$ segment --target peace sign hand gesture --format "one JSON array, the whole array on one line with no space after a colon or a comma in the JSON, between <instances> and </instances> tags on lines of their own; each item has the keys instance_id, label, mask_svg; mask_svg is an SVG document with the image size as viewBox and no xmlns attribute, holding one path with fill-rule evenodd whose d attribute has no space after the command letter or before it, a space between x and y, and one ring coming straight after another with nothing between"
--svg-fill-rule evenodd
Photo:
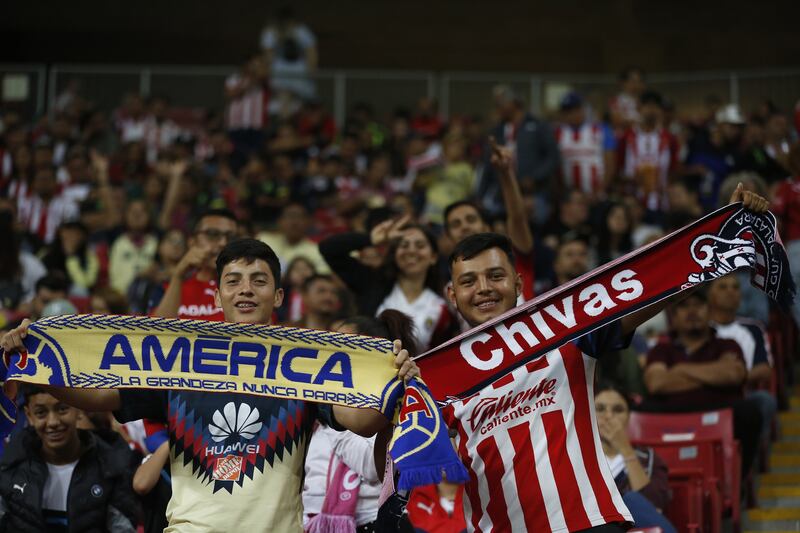
<instances>
[{"instance_id":1,"label":"peace sign hand gesture","mask_svg":"<svg viewBox=\"0 0 800 533\"><path fill-rule=\"evenodd\" d=\"M405 228L411 222L411 215L407 215L395 220L391 219L380 223L373 228L370 234L371 243L375 246L380 246L390 241L401 237Z\"/></svg>"}]
</instances>

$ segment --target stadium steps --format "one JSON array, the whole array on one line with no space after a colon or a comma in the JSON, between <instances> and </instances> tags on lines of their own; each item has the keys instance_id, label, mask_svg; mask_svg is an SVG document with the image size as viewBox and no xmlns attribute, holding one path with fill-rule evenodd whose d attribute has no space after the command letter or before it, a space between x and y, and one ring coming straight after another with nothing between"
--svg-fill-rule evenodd
<instances>
[{"instance_id":1,"label":"stadium steps","mask_svg":"<svg viewBox=\"0 0 800 533\"><path fill-rule=\"evenodd\" d=\"M758 507L747 511L744 520L743 529L744 533L766 531L774 533L800 532L800 387L795 387L790 401L791 411L779 414L780 439L772 444L769 458L770 472L759 476L757 483Z\"/></svg>"}]
</instances>

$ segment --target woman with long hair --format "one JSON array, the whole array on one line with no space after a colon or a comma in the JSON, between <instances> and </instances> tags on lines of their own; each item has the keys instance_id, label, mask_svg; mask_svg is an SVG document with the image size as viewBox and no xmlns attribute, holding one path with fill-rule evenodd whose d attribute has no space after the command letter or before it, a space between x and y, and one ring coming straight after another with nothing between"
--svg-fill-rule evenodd
<instances>
[{"instance_id":1,"label":"woman with long hair","mask_svg":"<svg viewBox=\"0 0 800 533\"><path fill-rule=\"evenodd\" d=\"M379 472L377 465L385 463L386 436L365 438L348 431L342 431L320 424L315 430L309 447L305 465L305 478L303 492L304 520L306 531L313 533L329 531L330 524L326 516L327 502L337 499L343 488L336 480L359 479L357 502L353 510L354 519L346 529L336 530L364 533L377 531L378 501L381 491L383 471ZM401 341L404 348L412 355L417 354L416 341L413 335L413 323L409 316L394 310L385 310L376 317L356 316L342 320L334 329L340 333L358 334Z\"/></svg>"},{"instance_id":2,"label":"woman with long hair","mask_svg":"<svg viewBox=\"0 0 800 533\"><path fill-rule=\"evenodd\" d=\"M603 264L618 258L632 250L632 217L627 205L615 202L608 205L605 211L599 230L596 243L597 257L597 264Z\"/></svg>"},{"instance_id":3,"label":"woman with long hair","mask_svg":"<svg viewBox=\"0 0 800 533\"><path fill-rule=\"evenodd\" d=\"M316 268L312 262L304 256L297 256L289 262L283 275L282 286L284 289L284 304L275 310L279 323L290 324L301 320L304 314L304 310L302 296L302 289L307 279L317 274Z\"/></svg>"},{"instance_id":4,"label":"woman with long hair","mask_svg":"<svg viewBox=\"0 0 800 533\"><path fill-rule=\"evenodd\" d=\"M603 451L620 492L638 528L660 527L664 533L675 533L675 529L663 514L671 498L666 465L651 448L635 447L631 444L627 431L630 414L630 407L626 396L609 381L595 386L594 397L597 420Z\"/></svg>"},{"instance_id":5,"label":"woman with long hair","mask_svg":"<svg viewBox=\"0 0 800 533\"><path fill-rule=\"evenodd\" d=\"M368 315L374 315L386 309L396 309L411 316L420 349L425 350L442 342L451 336L456 326L456 322L441 295L442 289L438 274L438 248L435 237L422 225L409 224L411 218L407 216L397 220L388 220L376 225L369 235L360 233L346 233L332 236L322 241L319 247L321 253L332 269L354 293L359 312ZM351 253L371 246L387 248L382 268L370 268L352 257Z\"/></svg>"}]
</instances>

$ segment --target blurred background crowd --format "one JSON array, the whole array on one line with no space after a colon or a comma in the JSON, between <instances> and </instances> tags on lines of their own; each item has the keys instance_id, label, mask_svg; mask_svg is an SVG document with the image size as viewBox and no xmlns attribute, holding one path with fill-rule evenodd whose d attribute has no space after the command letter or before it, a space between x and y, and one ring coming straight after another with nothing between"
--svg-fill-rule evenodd
<instances>
[{"instance_id":1,"label":"blurred background crowd","mask_svg":"<svg viewBox=\"0 0 800 533\"><path fill-rule=\"evenodd\" d=\"M377 113L369 100L353 104L340 122L318 96L314 81L319 55L314 31L286 8L279 11L259 36L259 46L224 83L225 109L188 113L165 96L128 91L117 95L119 105L108 113L85 95L78 80L64 87L50 113L30 117L9 104L0 109L0 329L10 329L22 319L77 312L135 314L220 319L213 301L213 260L221 248L236 237L253 236L271 245L281 260L286 298L273 320L277 323L324 329L343 317L399 309L413 318L418 343L424 351L465 328L445 298L446 258L460 237L490 229L512 237L527 300L649 243L725 204L738 182L771 200L796 277L800 272L800 108L778 107L766 93L758 105L745 109L714 94L704 95L704 107L688 115L648 83L647 69L634 65L619 72L617 94L600 107L575 89L560 92L556 108L542 116L531 113L527 98L510 85L498 84L485 94L485 106L464 114L440 115L436 99L422 95L414 105ZM597 398L608 457L630 445L611 413L627 415L629 406L665 412L732 406L742 443L744 477L759 467L759 454L775 436L775 411L788 408L793 383L792 350L771 350L772 332L792 330L792 318L778 316L765 296L750 286L747 272L727 277L639 330L629 349L600 360L600 374L609 387ZM748 374L682 393L647 378L648 365L675 364L684 346L699 346L698 361L714 362L716 337L738 341ZM411 522L424 531L461 531L459 488L445 484L414 495L420 505L409 505ZM491 140L508 151L516 184L508 187L492 157ZM144 456L149 452L144 428L122 431ZM113 420L78 417L78 425L109 429ZM662 494L653 489L649 496L663 508Z\"/></svg>"}]
</instances>

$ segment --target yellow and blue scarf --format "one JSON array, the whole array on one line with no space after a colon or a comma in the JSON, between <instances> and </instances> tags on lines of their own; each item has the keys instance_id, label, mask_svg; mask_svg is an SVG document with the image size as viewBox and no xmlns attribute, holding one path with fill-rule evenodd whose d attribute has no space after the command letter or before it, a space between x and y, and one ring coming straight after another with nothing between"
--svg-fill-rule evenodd
<instances>
[{"instance_id":1,"label":"yellow and blue scarf","mask_svg":"<svg viewBox=\"0 0 800 533\"><path fill-rule=\"evenodd\" d=\"M244 393L378 410L396 424L389 450L400 472L399 486L403 488L440 482L443 471L448 479L465 481L468 474L452 448L441 414L426 385L416 378L405 386L398 378L390 341L373 337L288 327L130 316L98 315L63 315L42 319L31 324L25 342L27 353L5 354L0 370L0 382L12 380L34 384L79 388L136 388ZM14 424L15 404L0 394L0 431L6 436Z\"/></svg>"}]
</instances>

